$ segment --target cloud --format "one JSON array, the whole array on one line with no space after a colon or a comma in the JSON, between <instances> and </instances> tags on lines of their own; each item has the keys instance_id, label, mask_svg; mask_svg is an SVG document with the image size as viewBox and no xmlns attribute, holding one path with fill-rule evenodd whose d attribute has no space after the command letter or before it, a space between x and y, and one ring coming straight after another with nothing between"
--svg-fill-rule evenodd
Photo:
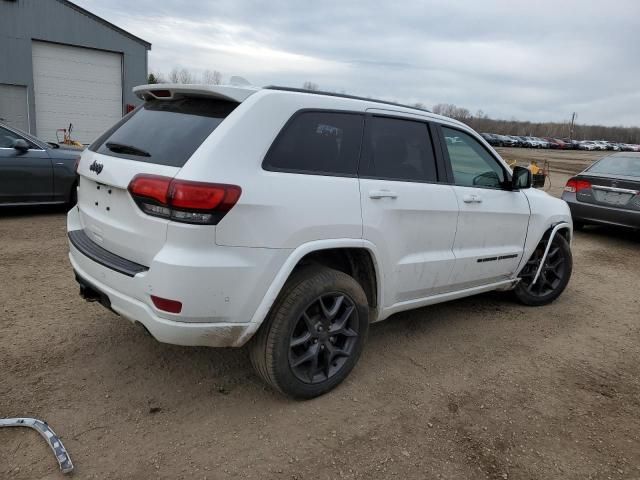
<instances>
[{"instance_id":1,"label":"cloud","mask_svg":"<svg viewBox=\"0 0 640 480\"><path fill-rule=\"evenodd\" d=\"M481 109L493 117L561 121L577 110L581 123L640 125L637 79L640 75L640 31L637 27L640 5L636 0L619 0L604 6L600 0L542 0L535 2L497 0L491 3L472 0L408 0L401 3L369 0L306 2L276 0L266 3L255 0L219 0L215 2L192 2L187 9L183 1L76 0L80 5L154 44L148 60L151 70L167 72L176 65L196 71L215 68L226 76L241 75L258 85L273 84L300 86L308 79L327 89L409 103L454 103L474 111Z\"/></svg>"}]
</instances>

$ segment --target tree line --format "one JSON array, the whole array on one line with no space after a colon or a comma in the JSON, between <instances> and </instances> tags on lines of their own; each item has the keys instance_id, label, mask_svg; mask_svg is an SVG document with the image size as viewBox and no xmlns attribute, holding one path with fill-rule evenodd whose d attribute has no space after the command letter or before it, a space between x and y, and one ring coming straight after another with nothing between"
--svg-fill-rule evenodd
<instances>
[{"instance_id":1,"label":"tree line","mask_svg":"<svg viewBox=\"0 0 640 480\"><path fill-rule=\"evenodd\" d=\"M186 68L173 68L167 75L158 71L153 71L148 74L147 80L149 84L165 83L194 84L201 83L219 85L223 83L223 77L220 71L214 70L204 70L201 75L199 75Z\"/></svg>"},{"instance_id":2,"label":"tree line","mask_svg":"<svg viewBox=\"0 0 640 480\"><path fill-rule=\"evenodd\" d=\"M561 138L571 138L577 140L604 140L615 142L640 144L640 127L633 127L574 124L572 130L570 121L560 122L541 122L521 121L514 119L509 120L493 119L480 110L474 115L468 109L450 104L438 104L433 107L433 113L451 117L468 125L476 131L510 135Z\"/></svg>"}]
</instances>

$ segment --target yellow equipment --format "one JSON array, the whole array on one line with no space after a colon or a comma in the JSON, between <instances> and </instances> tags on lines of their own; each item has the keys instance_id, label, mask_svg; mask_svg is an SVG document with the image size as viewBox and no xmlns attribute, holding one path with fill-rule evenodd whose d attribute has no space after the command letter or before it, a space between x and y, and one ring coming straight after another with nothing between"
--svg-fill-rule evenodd
<instances>
[{"instance_id":1,"label":"yellow equipment","mask_svg":"<svg viewBox=\"0 0 640 480\"><path fill-rule=\"evenodd\" d=\"M77 141L71 139L71 134L73 126L70 122L68 129L56 129L56 137L59 144L61 144L82 148L85 146L83 144ZM63 140L60 142L59 132L62 132L63 136Z\"/></svg>"}]
</instances>

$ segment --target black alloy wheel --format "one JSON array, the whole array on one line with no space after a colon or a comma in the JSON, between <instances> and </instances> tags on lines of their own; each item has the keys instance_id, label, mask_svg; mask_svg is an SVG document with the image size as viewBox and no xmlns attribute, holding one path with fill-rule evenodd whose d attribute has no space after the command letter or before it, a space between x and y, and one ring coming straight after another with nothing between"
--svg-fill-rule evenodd
<instances>
[{"instance_id":1,"label":"black alloy wheel","mask_svg":"<svg viewBox=\"0 0 640 480\"><path fill-rule=\"evenodd\" d=\"M341 370L347 360L352 354L357 342L359 327L358 313L352 299L343 293L332 293L319 296L307 307L298 320L290 337L289 364L296 377L301 381L313 384L328 380Z\"/></svg>"},{"instance_id":2,"label":"black alloy wheel","mask_svg":"<svg viewBox=\"0 0 640 480\"><path fill-rule=\"evenodd\" d=\"M570 248L567 242L559 232L554 237L537 279L535 278L543 258L547 243L546 238L541 241L519 274L520 281L514 290L518 299L526 305L542 305L550 303L558 297L566 287L572 272L572 257Z\"/></svg>"}]
</instances>

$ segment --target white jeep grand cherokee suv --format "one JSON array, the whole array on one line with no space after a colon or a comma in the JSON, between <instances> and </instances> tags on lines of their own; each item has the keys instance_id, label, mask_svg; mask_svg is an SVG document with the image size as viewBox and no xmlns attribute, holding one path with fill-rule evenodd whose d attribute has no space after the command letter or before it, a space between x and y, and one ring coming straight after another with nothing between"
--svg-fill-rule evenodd
<instances>
[{"instance_id":1,"label":"white jeep grand cherokee suv","mask_svg":"<svg viewBox=\"0 0 640 480\"><path fill-rule=\"evenodd\" d=\"M252 363L266 382L288 395L307 399L331 390L350 373L362 350L369 325L401 311L489 291L511 289L527 305L543 305L557 298L568 283L572 268L570 211L565 203L531 187L529 171L517 166L514 172L480 136L463 124L425 111L369 99L275 87L262 88L165 84L136 87L135 93L145 101L84 151L79 166L78 205L68 213L70 260L85 299L96 300L131 321L141 323L158 341L181 345L239 347L250 341Z\"/></svg>"}]
</instances>

